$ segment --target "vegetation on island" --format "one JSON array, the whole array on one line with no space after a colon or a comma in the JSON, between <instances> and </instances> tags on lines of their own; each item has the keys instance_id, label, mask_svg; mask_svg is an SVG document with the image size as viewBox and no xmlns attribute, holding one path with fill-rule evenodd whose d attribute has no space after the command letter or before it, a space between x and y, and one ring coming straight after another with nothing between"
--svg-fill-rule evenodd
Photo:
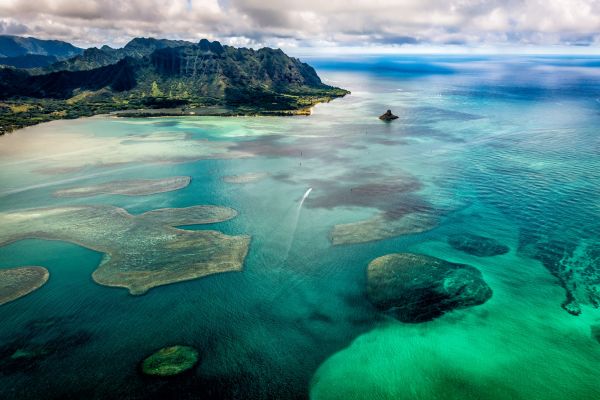
<instances>
[{"instance_id":1,"label":"vegetation on island","mask_svg":"<svg viewBox=\"0 0 600 400\"><path fill-rule=\"evenodd\" d=\"M27 69L7 68L0 69L0 134L30 125L57 119L66 119L115 112L125 116L232 115L288 115L309 114L313 105L346 95L348 91L324 84L311 66L287 55L279 49L264 48L257 50L227 46L203 39L198 43L178 41L137 38L121 49L113 49L107 46L86 50L81 54L42 68Z\"/></svg>"}]
</instances>

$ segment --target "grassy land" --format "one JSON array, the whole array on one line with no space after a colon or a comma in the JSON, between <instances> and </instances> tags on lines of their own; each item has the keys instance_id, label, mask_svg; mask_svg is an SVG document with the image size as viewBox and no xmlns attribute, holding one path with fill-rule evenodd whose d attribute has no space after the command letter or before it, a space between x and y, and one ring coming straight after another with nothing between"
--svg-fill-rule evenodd
<instances>
[{"instance_id":1,"label":"grassy land","mask_svg":"<svg viewBox=\"0 0 600 400\"><path fill-rule=\"evenodd\" d=\"M13 99L0 102L0 135L28 126L59 119L73 119L101 114L114 113L119 116L131 117L209 115L226 116L257 115L309 115L311 107L322 102L327 102L350 93L341 89L332 88L321 90L317 89L282 94L276 93L261 94L261 96L254 96L244 93L238 97L231 96L225 101L212 98L193 98L179 99L168 97L147 97L143 98L121 95L117 96L107 90L95 92L81 92L68 99L37 99L31 98Z\"/></svg>"}]
</instances>

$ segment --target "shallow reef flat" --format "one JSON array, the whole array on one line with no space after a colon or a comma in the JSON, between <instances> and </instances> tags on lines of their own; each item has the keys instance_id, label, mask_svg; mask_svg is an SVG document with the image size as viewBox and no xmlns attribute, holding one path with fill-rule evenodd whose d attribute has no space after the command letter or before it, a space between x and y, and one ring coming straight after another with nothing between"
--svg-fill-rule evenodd
<instances>
[{"instance_id":1,"label":"shallow reef flat","mask_svg":"<svg viewBox=\"0 0 600 400\"><path fill-rule=\"evenodd\" d=\"M253 155L240 150L232 150L232 142L194 139L185 133L177 132L154 132L149 134L114 137L101 137L76 133L57 133L58 124L64 121L29 128L35 135L35 141L23 141L21 137L9 136L3 137L3 146L0 150L0 165L22 159L28 159L31 170L43 174L62 174L78 171L86 167L104 167L140 163L172 163L187 162L205 159L224 159L249 157ZM53 149L51 157L47 154L49 147ZM37 164L36 160L44 160Z\"/></svg>"},{"instance_id":2,"label":"shallow reef flat","mask_svg":"<svg viewBox=\"0 0 600 400\"><path fill-rule=\"evenodd\" d=\"M105 194L133 196L137 196L148 195L167 192L178 190L187 187L190 183L192 179L188 176L178 176L174 177L155 179L121 180L108 182L96 185L77 187L59 190L53 193L55 197L88 197Z\"/></svg>"},{"instance_id":3,"label":"shallow reef flat","mask_svg":"<svg viewBox=\"0 0 600 400\"><path fill-rule=\"evenodd\" d=\"M221 222L229 220L237 216L237 211L228 207L203 205L199 206L194 206L183 208L168 208L153 210L139 215L138 218L148 219L150 223L172 226L177 226L203 224L209 224Z\"/></svg>"},{"instance_id":4,"label":"shallow reef flat","mask_svg":"<svg viewBox=\"0 0 600 400\"><path fill-rule=\"evenodd\" d=\"M369 219L351 223L342 224L338 224L333 227L330 237L333 245L353 244L362 243L386 239L402 235L419 233L430 230L437 226L438 222L438 218L432 213L426 212L413 212L405 215L397 219L388 219L383 213Z\"/></svg>"},{"instance_id":5,"label":"shallow reef flat","mask_svg":"<svg viewBox=\"0 0 600 400\"><path fill-rule=\"evenodd\" d=\"M0 246L26 238L36 238L71 242L105 254L99 266L92 275L94 280L101 285L127 288L134 295L142 294L153 287L202 277L211 274L242 270L250 240L248 235L229 236L213 230L188 231L174 228L174 226L217 222L232 218L236 215L235 210L216 206L199 206L180 209L162 209L135 216L121 208L110 206L69 206L53 208L31 209L0 213L0 224L3 228L0 234Z\"/></svg>"},{"instance_id":6,"label":"shallow reef flat","mask_svg":"<svg viewBox=\"0 0 600 400\"><path fill-rule=\"evenodd\" d=\"M261 180L269 176L269 174L265 172L252 172L248 173L236 175L232 175L223 177L223 181L227 183L238 184L253 183Z\"/></svg>"},{"instance_id":7,"label":"shallow reef flat","mask_svg":"<svg viewBox=\"0 0 600 400\"><path fill-rule=\"evenodd\" d=\"M49 277L49 273L47 269L39 266L27 266L7 269L0 269L0 305L4 304L22 297L36 290L45 284Z\"/></svg>"}]
</instances>

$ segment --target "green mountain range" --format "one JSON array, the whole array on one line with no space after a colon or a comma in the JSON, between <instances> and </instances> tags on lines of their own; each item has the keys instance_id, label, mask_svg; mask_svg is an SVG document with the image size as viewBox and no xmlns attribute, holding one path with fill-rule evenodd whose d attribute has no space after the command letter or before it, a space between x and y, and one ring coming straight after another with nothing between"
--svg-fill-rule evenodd
<instances>
[{"instance_id":1,"label":"green mountain range","mask_svg":"<svg viewBox=\"0 0 600 400\"><path fill-rule=\"evenodd\" d=\"M70 118L119 111L129 116L190 115L308 114L312 105L346 95L348 91L323 84L313 68L295 58L289 57L279 49L263 48L259 50L226 46L203 39L198 43L162 39L136 38L119 50L106 46L88 49L75 56L44 67L31 69L9 68L0 69L0 133L24 126L59 118Z\"/></svg>"},{"instance_id":2,"label":"green mountain range","mask_svg":"<svg viewBox=\"0 0 600 400\"><path fill-rule=\"evenodd\" d=\"M28 37L23 37L8 35L0 35L0 65L22 68L44 67L52 64L58 61L76 56L82 53L83 49L78 48L67 42L55 40L44 40Z\"/></svg>"}]
</instances>

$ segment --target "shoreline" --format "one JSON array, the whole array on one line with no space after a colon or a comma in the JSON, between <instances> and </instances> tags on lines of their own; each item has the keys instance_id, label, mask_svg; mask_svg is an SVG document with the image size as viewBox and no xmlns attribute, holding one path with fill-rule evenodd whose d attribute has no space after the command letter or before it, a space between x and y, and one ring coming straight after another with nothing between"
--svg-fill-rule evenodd
<instances>
[{"instance_id":1,"label":"shoreline","mask_svg":"<svg viewBox=\"0 0 600 400\"><path fill-rule=\"evenodd\" d=\"M17 106L27 107L25 112L14 112L5 114L10 122L4 126L0 125L0 137L8 133L12 133L33 126L49 122L63 120L74 120L99 116L122 118L148 118L171 117L200 117L204 116L223 117L245 117L268 116L280 117L301 116L310 116L314 107L319 104L327 103L352 93L345 90L343 94L322 98L311 102L305 107L294 109L271 109L249 105L230 106L222 105L210 105L185 108L157 108L115 109L87 110L81 114L69 115L66 110L48 113L43 111L36 113L30 110L40 111L37 104L28 102L0 103L6 107ZM19 116L23 113L28 115ZM0 112L0 117L4 116Z\"/></svg>"}]
</instances>

